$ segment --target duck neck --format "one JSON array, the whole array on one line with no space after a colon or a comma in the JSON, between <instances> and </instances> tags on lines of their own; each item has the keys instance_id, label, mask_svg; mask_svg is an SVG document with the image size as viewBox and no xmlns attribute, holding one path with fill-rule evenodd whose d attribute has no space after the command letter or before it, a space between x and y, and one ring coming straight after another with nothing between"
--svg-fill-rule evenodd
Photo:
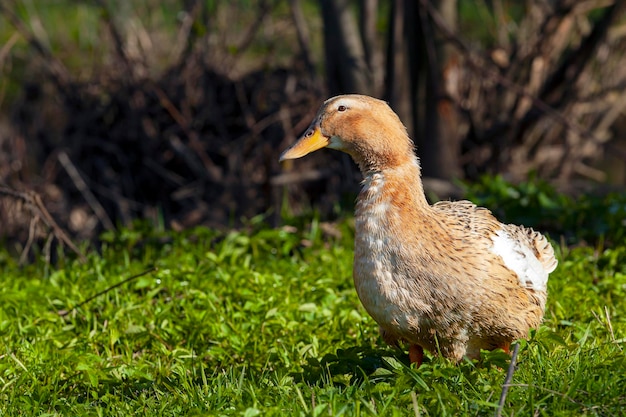
<instances>
[{"instance_id":1,"label":"duck neck","mask_svg":"<svg viewBox=\"0 0 626 417\"><path fill-rule=\"evenodd\" d=\"M427 201L425 196L421 179L421 171L418 158L414 157L402 164L379 170L362 170L364 178L363 185L359 198L359 207L356 208L362 211L371 208L375 210L382 210L381 207L416 210L427 210L430 206Z\"/></svg>"}]
</instances>

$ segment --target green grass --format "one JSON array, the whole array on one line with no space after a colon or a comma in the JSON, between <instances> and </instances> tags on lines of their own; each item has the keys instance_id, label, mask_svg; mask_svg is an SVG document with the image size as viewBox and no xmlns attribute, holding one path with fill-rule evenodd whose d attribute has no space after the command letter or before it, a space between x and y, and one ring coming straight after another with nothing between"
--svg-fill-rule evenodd
<instances>
[{"instance_id":1,"label":"green grass","mask_svg":"<svg viewBox=\"0 0 626 417\"><path fill-rule=\"evenodd\" d=\"M484 352L481 363L464 362L457 366L430 354L420 369L409 368L406 352L384 346L378 335L376 325L360 305L351 281L352 231L349 219L337 225L342 237L326 235L318 221L295 221L296 226L273 231L256 220L246 230L226 232L197 229L177 234L142 228L103 236L99 255L93 252L85 265L63 255L54 267L40 261L20 268L15 258L0 252L0 415L79 415L83 416L170 415L259 415L334 416L385 415L476 416L495 415L509 358L501 352ZM619 415L626 406L626 310L626 246L623 241L609 248L583 246L558 249L560 264L549 280L550 293L544 325L522 344L517 367L502 415L540 416ZM80 305L85 299L155 265L158 269Z\"/></svg>"}]
</instances>

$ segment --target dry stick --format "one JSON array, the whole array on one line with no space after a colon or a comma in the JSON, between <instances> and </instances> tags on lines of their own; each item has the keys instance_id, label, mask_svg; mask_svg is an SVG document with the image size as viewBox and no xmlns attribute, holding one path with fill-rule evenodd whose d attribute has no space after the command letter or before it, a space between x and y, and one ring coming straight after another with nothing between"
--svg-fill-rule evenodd
<instances>
[{"instance_id":1,"label":"dry stick","mask_svg":"<svg viewBox=\"0 0 626 417\"><path fill-rule=\"evenodd\" d=\"M174 62L178 63L185 62L187 58L187 54L193 49L193 43L190 39L195 38L193 28L198 19L198 15L202 10L203 6L203 2L199 0L194 0L190 5L187 1L188 7L183 12L181 22L172 51L170 53L170 62Z\"/></svg>"},{"instance_id":2,"label":"dry stick","mask_svg":"<svg viewBox=\"0 0 626 417\"><path fill-rule=\"evenodd\" d=\"M73 251L77 254L82 262L86 262L87 260L80 250L76 247L72 241L62 228L57 224L45 207L43 203L39 194L33 192L32 196L40 215L43 217L44 221L49 227L53 229L56 237L67 245Z\"/></svg>"},{"instance_id":3,"label":"dry stick","mask_svg":"<svg viewBox=\"0 0 626 417\"><path fill-rule=\"evenodd\" d=\"M60 151L57 157L60 162L78 189L103 225L108 230L114 230L115 227L103 207L89 188L74 165L65 151Z\"/></svg>"},{"instance_id":4,"label":"dry stick","mask_svg":"<svg viewBox=\"0 0 626 417\"><path fill-rule=\"evenodd\" d=\"M607 329L611 338L611 340L620 350L621 352L622 348L618 343L615 337L614 331L612 326L610 314L607 306L605 306L604 309L604 313L606 321L606 325L603 321L599 314L592 310L592 313L599 324L606 326Z\"/></svg>"},{"instance_id":5,"label":"dry stick","mask_svg":"<svg viewBox=\"0 0 626 417\"><path fill-rule=\"evenodd\" d=\"M236 138L233 142L237 143L242 140L247 141L249 137L254 134L259 134L271 125L277 122L282 122L284 115L281 115L280 110L278 112L269 114L269 115L255 122L249 129L252 132L245 133ZM305 129L310 123L310 121L314 114L307 113L306 117L302 118L296 125L290 128L291 130L296 131L301 131Z\"/></svg>"},{"instance_id":6,"label":"dry stick","mask_svg":"<svg viewBox=\"0 0 626 417\"><path fill-rule=\"evenodd\" d=\"M158 271L158 268L154 266L144 271L134 275L95 294L86 299L78 304L72 308L68 310L61 310L57 312L61 316L65 316L71 312L81 307L94 299L111 291L138 278L153 272Z\"/></svg>"},{"instance_id":7,"label":"dry stick","mask_svg":"<svg viewBox=\"0 0 626 417\"><path fill-rule=\"evenodd\" d=\"M244 160L243 162L244 155L247 155L249 151L250 143L253 145L262 141L257 139L261 131L257 129L258 122L255 118L254 113L246 96L244 86L242 82L238 80L235 85L236 98L244 115L244 119L247 127L248 127L248 132L246 135L242 136L243 142L239 144L240 149L236 157L237 165L244 166ZM276 121L280 115L280 112L276 112L271 115L274 116Z\"/></svg>"},{"instance_id":8,"label":"dry stick","mask_svg":"<svg viewBox=\"0 0 626 417\"><path fill-rule=\"evenodd\" d=\"M9 39L10 40L6 41L5 45L0 48L0 68L4 66L4 63L14 45L19 41L20 35L17 33L13 33Z\"/></svg>"},{"instance_id":9,"label":"dry stick","mask_svg":"<svg viewBox=\"0 0 626 417\"><path fill-rule=\"evenodd\" d=\"M236 97L242 110L245 122L248 128L251 132L253 137L259 133L255 128L257 121L256 121L252 110L248 100L247 99L244 86L242 81L238 81L234 83L235 87Z\"/></svg>"},{"instance_id":10,"label":"dry stick","mask_svg":"<svg viewBox=\"0 0 626 417\"><path fill-rule=\"evenodd\" d=\"M214 182L218 182L210 173L196 156L198 155L189 147L177 136L171 136L167 138L167 142L176 155L180 156L187 164L190 170L200 179L207 179L214 180Z\"/></svg>"},{"instance_id":11,"label":"dry stick","mask_svg":"<svg viewBox=\"0 0 626 417\"><path fill-rule=\"evenodd\" d=\"M36 213L31 219L29 227L29 233L27 241L22 252L20 256L19 263L21 264L25 264L27 259L28 253L31 247L34 240L36 229L36 225L39 221L39 217Z\"/></svg>"},{"instance_id":12,"label":"dry stick","mask_svg":"<svg viewBox=\"0 0 626 417\"><path fill-rule=\"evenodd\" d=\"M615 343L616 341L615 335L613 329L609 312L608 307L605 305L604 309L605 315L607 322L607 326L609 330L611 337L612 342ZM617 345L618 347L620 346L618 345ZM620 349L621 351L621 346Z\"/></svg>"},{"instance_id":13,"label":"dry stick","mask_svg":"<svg viewBox=\"0 0 626 417\"><path fill-rule=\"evenodd\" d=\"M43 251L45 259L46 264L50 264L51 260L51 248L52 242L54 238L54 232L50 232L45 242Z\"/></svg>"},{"instance_id":14,"label":"dry stick","mask_svg":"<svg viewBox=\"0 0 626 417\"><path fill-rule=\"evenodd\" d=\"M190 146L188 147L182 143L179 139L175 138L179 142L176 142L171 139L169 141L172 146L192 167L197 165L193 160L192 153L182 148L187 148L192 149L205 168L195 172L200 178L207 178L213 182L222 182L222 170L216 165L203 148L198 136L197 132L191 129L189 121L183 114L174 104L160 87L152 84L152 91L157 95L160 104L176 122L189 139Z\"/></svg>"},{"instance_id":15,"label":"dry stick","mask_svg":"<svg viewBox=\"0 0 626 417\"><path fill-rule=\"evenodd\" d=\"M504 383L502 388L502 392L499 400L498 407L496 414L496 417L501 417L509 387L511 383L515 369L516 363L517 358L519 350L519 343L516 343L513 350L511 360Z\"/></svg>"},{"instance_id":16,"label":"dry stick","mask_svg":"<svg viewBox=\"0 0 626 417\"><path fill-rule=\"evenodd\" d=\"M68 246L71 250L77 254L82 262L86 262L86 258L68 236L52 217L43 203L39 194L32 191L28 192L20 192L4 186L0 185L0 195L5 195L20 199L29 205L34 214L35 215L40 217L49 228L53 230L55 237Z\"/></svg>"}]
</instances>

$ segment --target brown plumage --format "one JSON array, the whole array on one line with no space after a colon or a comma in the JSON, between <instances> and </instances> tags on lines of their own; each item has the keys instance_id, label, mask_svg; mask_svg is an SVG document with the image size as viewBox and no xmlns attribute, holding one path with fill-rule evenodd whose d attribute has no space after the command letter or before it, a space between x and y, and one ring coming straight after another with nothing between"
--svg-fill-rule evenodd
<instances>
[{"instance_id":1,"label":"brown plumage","mask_svg":"<svg viewBox=\"0 0 626 417\"><path fill-rule=\"evenodd\" d=\"M545 237L529 228L502 224L486 209L467 201L428 203L423 192L419 162L413 151L413 144L399 118L385 102L361 94L333 97L325 102L303 137L281 155L281 160L301 157L325 146L349 153L362 170L364 182L356 204L355 224L354 284L364 307L379 325L383 339L390 344L396 344L401 340L409 342L411 362L421 363L424 348L456 361L466 357L477 358L481 349L504 348L507 352L511 342L527 336L529 329L540 325L544 312L548 274L558 265L552 247Z\"/></svg>"}]
</instances>

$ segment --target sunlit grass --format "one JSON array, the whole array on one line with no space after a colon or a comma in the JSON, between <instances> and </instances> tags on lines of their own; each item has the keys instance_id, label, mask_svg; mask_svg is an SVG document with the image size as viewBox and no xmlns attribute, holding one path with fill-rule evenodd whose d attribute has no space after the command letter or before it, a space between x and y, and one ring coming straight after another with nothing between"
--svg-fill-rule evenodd
<instances>
[{"instance_id":1,"label":"sunlit grass","mask_svg":"<svg viewBox=\"0 0 626 417\"><path fill-rule=\"evenodd\" d=\"M21 267L9 256L0 256L3 281L0 291L0 409L2 415L131 415L405 415L494 415L509 358L501 352L485 353L481 363L464 362L457 366L430 354L420 369L409 368L406 352L384 346L377 333L377 327L360 306L351 281L352 231L347 222L337 225L342 237L326 236L316 221L308 226L275 230L256 224L243 231L219 232L202 229L176 234L141 229L103 236L101 254L91 254L86 264L62 257L58 266L48 268L42 263ZM616 415L625 405L626 367L623 350L626 345L626 317L623 302L626 291L626 246L600 250L585 247L562 251L559 266L549 281L550 296L544 325L522 344L518 363L503 415ZM154 265L159 269L81 305L84 299Z\"/></svg>"},{"instance_id":2,"label":"sunlit grass","mask_svg":"<svg viewBox=\"0 0 626 417\"><path fill-rule=\"evenodd\" d=\"M0 255L3 283L0 289L0 334L4 343L0 355L0 402L3 414L122 415L141 413L152 415L208 414L241 415L407 415L486 415L494 413L504 378L507 356L500 352L485 353L480 364L466 362L457 366L431 355L420 369L408 368L405 352L383 346L374 323L361 308L351 283L352 233L350 222L339 223L336 233L325 235L317 220L273 231L255 220L246 230L226 232L198 229L177 235L143 227L102 236L101 254L92 253L86 265L62 256L54 268L42 263L21 267L6 253ZM520 359L504 410L506 415L613 415L626 405L623 389L626 318L622 301L626 291L625 248L623 244L607 249L601 247L557 248L561 264L549 282L550 295L544 325L521 345ZM93 295L153 266L159 269L83 304Z\"/></svg>"}]
</instances>

